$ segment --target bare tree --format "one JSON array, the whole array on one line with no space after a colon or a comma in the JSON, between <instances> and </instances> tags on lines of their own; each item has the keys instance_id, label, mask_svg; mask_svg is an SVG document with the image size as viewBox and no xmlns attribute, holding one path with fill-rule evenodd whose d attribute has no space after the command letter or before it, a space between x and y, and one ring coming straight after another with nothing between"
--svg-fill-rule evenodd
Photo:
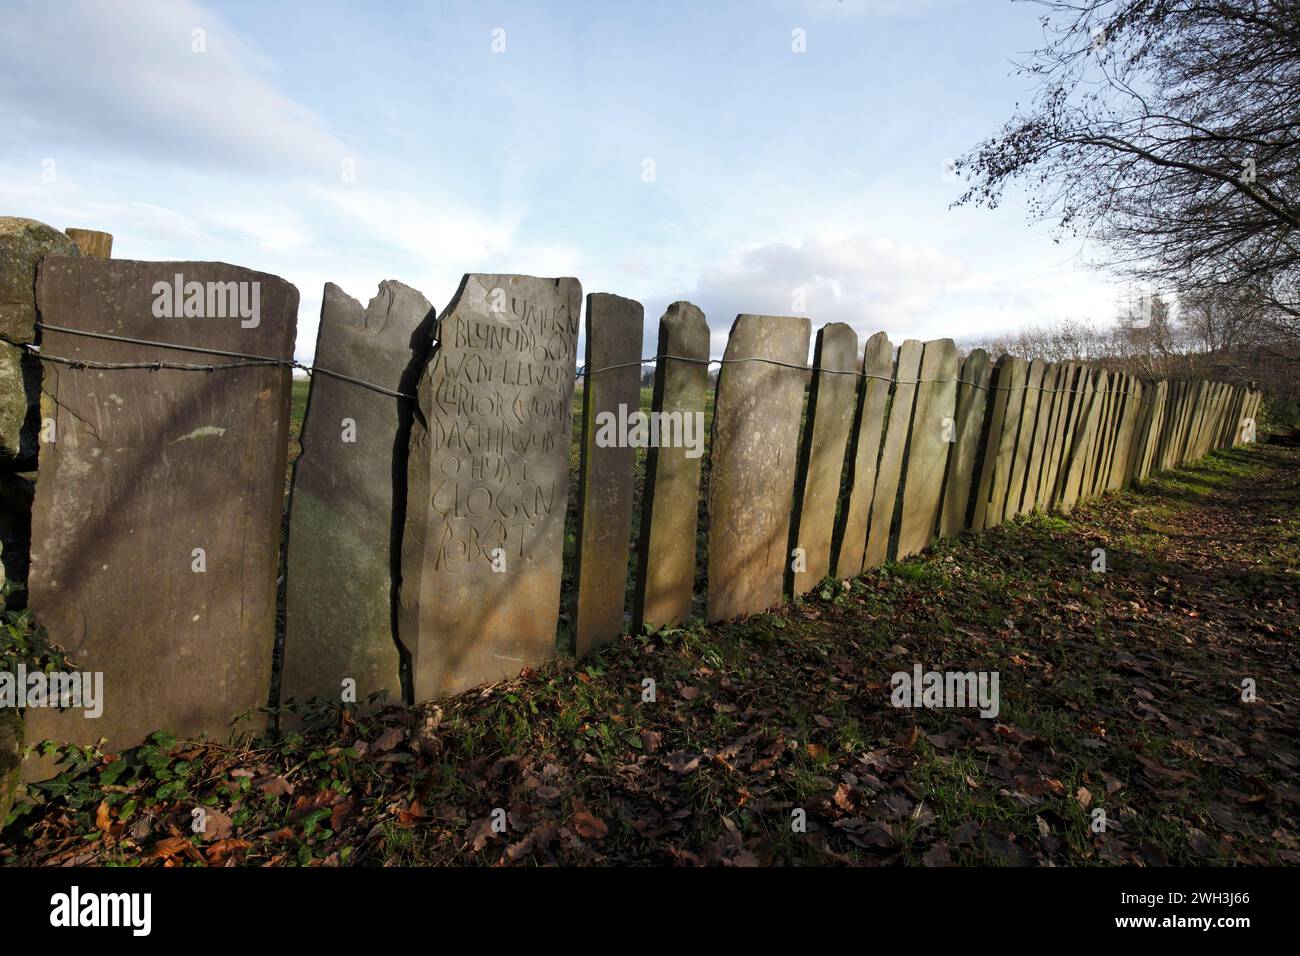
<instances>
[{"instance_id":1,"label":"bare tree","mask_svg":"<svg viewBox=\"0 0 1300 956\"><path fill-rule=\"evenodd\" d=\"M997 206L1008 183L1019 181L1029 189L1031 216L1100 242L1115 256L1109 266L1167 293L1229 285L1240 300L1255 299L1255 320L1290 338L1300 332L1300 205L1300 5L1294 0L1032 0L1043 7L1044 46L1031 54L1020 70L1040 80L1033 102L957 163L971 185L957 203Z\"/></svg>"}]
</instances>

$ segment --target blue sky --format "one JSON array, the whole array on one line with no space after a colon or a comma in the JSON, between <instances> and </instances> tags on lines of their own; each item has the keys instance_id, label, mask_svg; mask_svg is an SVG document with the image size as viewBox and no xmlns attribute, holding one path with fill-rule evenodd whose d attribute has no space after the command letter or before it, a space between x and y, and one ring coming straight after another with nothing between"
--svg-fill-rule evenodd
<instances>
[{"instance_id":1,"label":"blue sky","mask_svg":"<svg viewBox=\"0 0 1300 956\"><path fill-rule=\"evenodd\" d=\"M647 306L646 353L652 353L658 317L673 299L688 298L706 311L718 356L736 313L807 314L816 324L845 320L863 336L884 328L894 338L975 337L1066 317L1110 321L1125 290L1085 266L1089 251L1028 223L1016 197L997 211L947 208L962 186L944 175L944 163L993 131L1032 90L1011 61L1041 40L1037 6L1003 0L704 0L700 2L210 2L16 2L0 21L0 213L112 232L119 258L221 260L284 276L301 292L297 356L311 360L323 283L333 281L364 302L387 277L413 284L441 309L466 271L577 276L585 289L630 295ZM795 30L803 31L805 52L795 52Z\"/></svg>"}]
</instances>

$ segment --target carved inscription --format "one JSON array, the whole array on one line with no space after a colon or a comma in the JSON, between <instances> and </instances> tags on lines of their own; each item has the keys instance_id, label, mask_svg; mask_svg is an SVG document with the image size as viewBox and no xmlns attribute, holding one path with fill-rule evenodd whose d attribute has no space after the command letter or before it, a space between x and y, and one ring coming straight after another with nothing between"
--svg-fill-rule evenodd
<instances>
[{"instance_id":1,"label":"carved inscription","mask_svg":"<svg viewBox=\"0 0 1300 956\"><path fill-rule=\"evenodd\" d=\"M429 422L431 447L438 468L431 478L430 511L436 519L432 571L454 575L478 560L490 566L500 548L508 560L525 558L539 521L564 509L557 501L558 481L553 469L529 468L530 462L563 448L567 457L571 425L570 410L578 316L566 306L546 308L519 297L510 297L505 325L475 316L453 316L441 331L451 348L439 350L434 361L433 415Z\"/></svg>"},{"instance_id":2,"label":"carved inscription","mask_svg":"<svg viewBox=\"0 0 1300 956\"><path fill-rule=\"evenodd\" d=\"M456 297L439 321L437 347L419 387L419 414L412 428L407 488L408 510L403 541L399 636L411 654L415 699L432 699L516 674L520 668L553 657L558 614L571 439L571 416L581 291L577 280L479 274L466 276Z\"/></svg>"}]
</instances>

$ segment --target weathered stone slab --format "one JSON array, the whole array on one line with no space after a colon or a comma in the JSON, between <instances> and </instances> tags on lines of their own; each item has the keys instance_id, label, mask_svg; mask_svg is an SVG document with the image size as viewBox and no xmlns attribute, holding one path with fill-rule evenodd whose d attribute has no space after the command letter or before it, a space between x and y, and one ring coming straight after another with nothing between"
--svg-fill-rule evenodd
<instances>
[{"instance_id":1,"label":"weathered stone slab","mask_svg":"<svg viewBox=\"0 0 1300 956\"><path fill-rule=\"evenodd\" d=\"M37 315L35 290L37 266L44 256L78 256L76 243L64 233L37 221L18 217L0 217L0 341L0 410L0 461L34 462L37 452L38 417L35 413L40 379L38 364L14 343L35 343Z\"/></svg>"},{"instance_id":2,"label":"weathered stone slab","mask_svg":"<svg viewBox=\"0 0 1300 956\"><path fill-rule=\"evenodd\" d=\"M438 345L419 382L419 414L412 428L408 466L406 527L403 534L399 637L411 657L414 698L418 702L454 694L484 683L506 678L554 657L559 608L572 424L571 415L581 301L581 284L574 278L549 279L515 275L468 274L437 324Z\"/></svg>"},{"instance_id":3,"label":"weathered stone slab","mask_svg":"<svg viewBox=\"0 0 1300 956\"><path fill-rule=\"evenodd\" d=\"M855 577L863 572L865 549L879 454L884 427L884 415L892 378L893 366L893 348L885 332L877 332L866 341L862 366L863 378L858 395L858 402L848 455L851 464L835 557L836 576L841 579Z\"/></svg>"},{"instance_id":4,"label":"weathered stone slab","mask_svg":"<svg viewBox=\"0 0 1300 956\"><path fill-rule=\"evenodd\" d=\"M713 622L758 612L781 603L786 567L800 424L807 372L800 369L807 361L811 324L805 318L739 315L732 327L718 380L712 432L709 501L707 620Z\"/></svg>"},{"instance_id":5,"label":"weathered stone slab","mask_svg":"<svg viewBox=\"0 0 1300 956\"><path fill-rule=\"evenodd\" d=\"M1141 403L1141 386L1134 377L1126 374L1123 377L1123 402L1116 426L1116 431L1107 486L1107 490L1120 490L1125 484L1131 444L1138 411Z\"/></svg>"},{"instance_id":6,"label":"weathered stone slab","mask_svg":"<svg viewBox=\"0 0 1300 956\"><path fill-rule=\"evenodd\" d=\"M1220 448L1224 449L1232 447L1236 442L1236 432L1248 394L1248 389L1243 385L1238 385L1233 388L1230 405L1225 413L1220 440Z\"/></svg>"},{"instance_id":7,"label":"weathered stone slab","mask_svg":"<svg viewBox=\"0 0 1300 956\"><path fill-rule=\"evenodd\" d=\"M1037 411L1021 504L1021 513L1030 513L1039 507L1038 498L1042 474L1050 448L1052 419L1055 411L1057 396L1056 385L1061 369L1059 365L1049 364L1044 367L1040 388Z\"/></svg>"},{"instance_id":8,"label":"weathered stone slab","mask_svg":"<svg viewBox=\"0 0 1300 956\"><path fill-rule=\"evenodd\" d=\"M794 593L805 594L830 573L831 549L847 445L853 422L858 384L857 335L848 324L831 323L818 330L814 353L814 370L809 395L803 446L797 471L790 543L790 550L803 549L805 570L792 573Z\"/></svg>"},{"instance_id":9,"label":"weathered stone slab","mask_svg":"<svg viewBox=\"0 0 1300 956\"><path fill-rule=\"evenodd\" d=\"M896 365L892 397L877 473L863 567L878 567L888 558L905 451L924 346L919 340L905 340L900 347Z\"/></svg>"},{"instance_id":10,"label":"weathered stone slab","mask_svg":"<svg viewBox=\"0 0 1300 956\"><path fill-rule=\"evenodd\" d=\"M430 349L434 308L419 291L392 280L381 283L377 294L365 307L331 282L324 289L312 380L301 438L302 452L294 467L287 546L285 638L280 700L317 698L339 701L347 680L355 702L364 706L372 694L386 690L386 702L402 701L399 646L394 631L394 578L399 571L400 536L405 512L406 458L414 410L413 394ZM338 376L370 383L397 395L384 393Z\"/></svg>"},{"instance_id":11,"label":"weathered stone slab","mask_svg":"<svg viewBox=\"0 0 1300 956\"><path fill-rule=\"evenodd\" d=\"M1038 358L1029 362L1022 400L1020 418L1011 470L1009 474L1007 496L1003 513L1004 521L1021 514L1024 495L1032 453L1033 439L1036 431L1038 411L1042 396L1042 383L1047 364Z\"/></svg>"},{"instance_id":12,"label":"weathered stone slab","mask_svg":"<svg viewBox=\"0 0 1300 956\"><path fill-rule=\"evenodd\" d=\"M975 349L966 358L962 366L957 397L955 443L952 449L947 480L943 499L939 534L945 537L955 535L968 528L974 475L982 437L988 403L991 368L988 354L982 349Z\"/></svg>"},{"instance_id":13,"label":"weathered stone slab","mask_svg":"<svg viewBox=\"0 0 1300 956\"><path fill-rule=\"evenodd\" d=\"M1096 389L1094 399L1100 406L1095 428L1091 432L1091 442L1084 472L1080 500L1090 500L1098 495L1099 491L1097 476L1103 469L1102 463L1109 437L1109 427L1114 405L1114 386L1117 376L1107 373L1104 388Z\"/></svg>"},{"instance_id":14,"label":"weathered stone slab","mask_svg":"<svg viewBox=\"0 0 1300 956\"><path fill-rule=\"evenodd\" d=\"M1145 441L1146 429L1151 410L1152 389L1149 381L1140 381L1134 377L1133 384L1135 395L1130 431L1128 435L1124 459L1121 487L1126 488L1132 484L1136 476Z\"/></svg>"},{"instance_id":15,"label":"weathered stone slab","mask_svg":"<svg viewBox=\"0 0 1300 956\"><path fill-rule=\"evenodd\" d=\"M625 597L629 557L636 447L622 425L640 413L640 356L645 312L641 303L609 293L588 294L586 314L586 345L576 561L577 596L574 621L577 657L623 634ZM653 432L644 439L656 445L680 439L652 418Z\"/></svg>"},{"instance_id":16,"label":"weathered stone slab","mask_svg":"<svg viewBox=\"0 0 1300 956\"><path fill-rule=\"evenodd\" d=\"M1075 432L1069 460L1064 471L1064 484L1058 508L1066 514L1085 497L1087 489L1084 479L1091 457L1095 451L1095 435L1102 408L1107 381L1104 370L1094 373L1085 366L1083 370L1078 398L1080 411L1075 424Z\"/></svg>"},{"instance_id":17,"label":"weathered stone slab","mask_svg":"<svg viewBox=\"0 0 1300 956\"><path fill-rule=\"evenodd\" d=\"M1016 444L1019 433L1026 391L1028 364L1023 360L1008 356L1005 366L999 360L999 374L995 386L1001 394L1005 390L1005 404L1002 410L1001 428L997 435L991 430L986 455L993 455L990 491L981 528L998 526L1004 520L1016 457Z\"/></svg>"},{"instance_id":18,"label":"weathered stone slab","mask_svg":"<svg viewBox=\"0 0 1300 956\"><path fill-rule=\"evenodd\" d=\"M702 456L684 445L648 448L634 599L633 624L637 631L677 625L690 618L696 567L697 535ZM659 359L656 364L652 410L686 427L702 429L708 384L709 329L702 311L686 301L671 304L660 321L657 355L677 357ZM698 440L702 453L702 432Z\"/></svg>"},{"instance_id":19,"label":"weathered stone slab","mask_svg":"<svg viewBox=\"0 0 1300 956\"><path fill-rule=\"evenodd\" d=\"M1174 456L1175 436L1181 411L1181 400L1184 382L1175 381L1170 383L1166 398L1165 413L1158 442L1155 462L1152 470L1158 472L1168 470L1171 466Z\"/></svg>"},{"instance_id":20,"label":"weathered stone slab","mask_svg":"<svg viewBox=\"0 0 1300 956\"><path fill-rule=\"evenodd\" d=\"M1060 408L1056 421L1050 467L1044 483L1043 492L1046 496L1044 508L1055 508L1061 499L1063 480L1072 452L1075 423L1081 411L1079 396L1082 378L1085 373L1080 364L1071 362L1065 365L1058 383L1058 400Z\"/></svg>"},{"instance_id":21,"label":"weathered stone slab","mask_svg":"<svg viewBox=\"0 0 1300 956\"><path fill-rule=\"evenodd\" d=\"M1141 461L1135 474L1137 480L1146 480L1157 465L1161 438L1165 422L1165 410L1168 397L1169 383L1165 380L1159 380L1155 385L1149 422L1146 426L1146 436Z\"/></svg>"},{"instance_id":22,"label":"weathered stone slab","mask_svg":"<svg viewBox=\"0 0 1300 956\"><path fill-rule=\"evenodd\" d=\"M998 454L1006 419L1008 399L1011 392L1008 384L1012 371L1012 357L1005 354L998 358L992 370L991 377L987 426L983 429L982 446L978 458L979 477L975 489L971 513L971 528L976 531L984 529L988 520L988 507L998 463Z\"/></svg>"},{"instance_id":23,"label":"weathered stone slab","mask_svg":"<svg viewBox=\"0 0 1300 956\"><path fill-rule=\"evenodd\" d=\"M941 499L950 450L957 437L955 421L959 354L951 338L925 342L914 405L903 487L896 554L899 559L920 552L933 541L938 527Z\"/></svg>"},{"instance_id":24,"label":"weathered stone slab","mask_svg":"<svg viewBox=\"0 0 1300 956\"><path fill-rule=\"evenodd\" d=\"M1121 438L1122 426L1129 397L1128 376L1124 373L1116 373L1111 376L1111 407L1106 429L1103 453L1099 461L1099 471L1096 481L1096 490L1099 495L1111 490L1111 481Z\"/></svg>"},{"instance_id":25,"label":"weathered stone slab","mask_svg":"<svg viewBox=\"0 0 1300 956\"><path fill-rule=\"evenodd\" d=\"M1064 417L1069 413L1071 364L1059 363L1052 367L1052 404L1046 433L1043 460L1038 476L1034 507L1044 512L1052 507L1054 474L1061 449L1061 439Z\"/></svg>"},{"instance_id":26,"label":"weathered stone slab","mask_svg":"<svg viewBox=\"0 0 1300 956\"><path fill-rule=\"evenodd\" d=\"M267 703L275 634L276 586L288 438L292 357L298 301L297 289L278 277L220 263L139 261L50 257L41 263L37 288L43 329L44 415L53 419L53 440L41 444L32 529L30 607L83 672L103 674L103 716L91 719L81 710L28 709L28 740L51 738L85 745L105 736L113 749L135 745L153 730L227 738L232 717L252 714ZM79 368L54 362L52 357L106 363L161 362L235 367L213 371ZM52 326L186 346L166 349L61 332ZM207 354L197 349L233 351L268 357L267 363ZM179 281L183 300L173 298Z\"/></svg>"},{"instance_id":27,"label":"weathered stone slab","mask_svg":"<svg viewBox=\"0 0 1300 956\"><path fill-rule=\"evenodd\" d=\"M1141 410L1131 453L1129 482L1137 482L1145 478L1149 460L1153 429L1156 425L1159 405L1159 383L1152 380L1145 380L1143 384Z\"/></svg>"}]
</instances>

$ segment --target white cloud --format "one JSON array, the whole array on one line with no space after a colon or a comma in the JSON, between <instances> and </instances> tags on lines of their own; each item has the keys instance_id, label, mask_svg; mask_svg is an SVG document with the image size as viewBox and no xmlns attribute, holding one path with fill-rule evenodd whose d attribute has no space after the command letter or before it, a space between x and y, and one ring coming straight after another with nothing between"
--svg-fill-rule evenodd
<instances>
[{"instance_id":1,"label":"white cloud","mask_svg":"<svg viewBox=\"0 0 1300 956\"><path fill-rule=\"evenodd\" d=\"M16 144L39 145L46 155L59 156L56 147L76 149L92 141L98 149L153 161L169 159L200 165L242 166L251 169L281 168L298 173L337 174L348 149L326 131L316 113L281 93L271 80L275 64L226 27L220 17L190 0L82 0L53 8L43 1L8 5L0 25L0 62L4 62L5 82L0 87L0 120L13 131ZM205 52L194 52L194 30L204 30Z\"/></svg>"},{"instance_id":2,"label":"white cloud","mask_svg":"<svg viewBox=\"0 0 1300 956\"><path fill-rule=\"evenodd\" d=\"M968 269L962 261L931 247L906 245L879 238L841 234L813 234L796 244L777 242L751 247L732 254L726 261L701 273L696 289L687 296L707 311L714 329L714 346L717 350L736 313L808 314L818 325L834 321L848 323L862 336L883 329L896 336L910 329L913 319L934 307L952 285L965 277Z\"/></svg>"}]
</instances>

